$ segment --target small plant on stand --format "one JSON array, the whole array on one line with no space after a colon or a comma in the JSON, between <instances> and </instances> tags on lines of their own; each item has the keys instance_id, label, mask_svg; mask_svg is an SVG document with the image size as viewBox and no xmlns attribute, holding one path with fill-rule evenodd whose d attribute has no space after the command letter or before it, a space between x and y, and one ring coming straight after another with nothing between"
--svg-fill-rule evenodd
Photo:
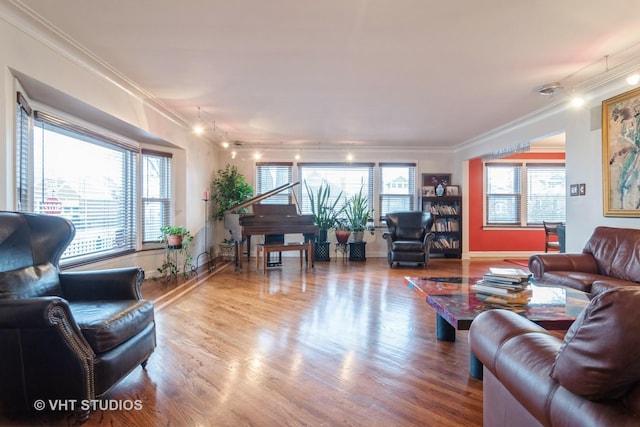
<instances>
[{"instance_id":1,"label":"small plant on stand","mask_svg":"<svg viewBox=\"0 0 640 427\"><path fill-rule=\"evenodd\" d=\"M161 234L160 238L165 245L166 249L166 255L164 263L157 270L169 280L171 278L176 278L180 271L186 279L191 272L193 266L192 261L192 256L190 252L190 247L193 237L189 230L181 226L164 226L160 228ZM182 271L179 267L179 260L181 260ZM176 251L174 255L171 251Z\"/></svg>"}]
</instances>

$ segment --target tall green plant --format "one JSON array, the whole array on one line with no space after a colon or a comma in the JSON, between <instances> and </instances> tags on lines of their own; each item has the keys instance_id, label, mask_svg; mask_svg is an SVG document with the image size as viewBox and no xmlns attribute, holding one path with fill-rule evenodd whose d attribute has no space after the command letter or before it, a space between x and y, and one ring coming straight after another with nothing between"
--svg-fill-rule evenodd
<instances>
[{"instance_id":1,"label":"tall green plant","mask_svg":"<svg viewBox=\"0 0 640 427\"><path fill-rule=\"evenodd\" d=\"M365 186L361 186L359 193L355 194L349 198L344 212L348 223L351 230L355 232L360 231L364 231L366 228L367 221L373 216L373 209L369 209L368 204L368 197L363 192Z\"/></svg>"},{"instance_id":2,"label":"tall green plant","mask_svg":"<svg viewBox=\"0 0 640 427\"><path fill-rule=\"evenodd\" d=\"M344 209L344 206L338 208L343 192L341 191L336 198L332 202L331 195L331 191L329 183L324 180L322 181L315 194L314 193L305 180L304 183L310 202L314 223L321 229L327 230L335 226L337 219Z\"/></svg>"},{"instance_id":3,"label":"tall green plant","mask_svg":"<svg viewBox=\"0 0 640 427\"><path fill-rule=\"evenodd\" d=\"M239 173L236 166L227 164L225 169L218 170L218 176L212 181L212 189L211 200L216 206L216 211L213 216L216 220L224 220L224 212L236 205L241 203L249 199L253 196L253 187L247 183L245 177Z\"/></svg>"}]
</instances>

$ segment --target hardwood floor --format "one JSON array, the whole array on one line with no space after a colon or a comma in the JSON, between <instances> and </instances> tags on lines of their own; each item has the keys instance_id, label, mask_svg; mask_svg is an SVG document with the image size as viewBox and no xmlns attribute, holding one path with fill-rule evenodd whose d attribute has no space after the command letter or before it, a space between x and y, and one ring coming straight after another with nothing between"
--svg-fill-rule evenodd
<instances>
[{"instance_id":1,"label":"hardwood floor","mask_svg":"<svg viewBox=\"0 0 640 427\"><path fill-rule=\"evenodd\" d=\"M150 280L143 285L143 295L156 301L157 347L145 370L137 368L103 399L125 405L137 404L139 408L119 410L97 410L90 415L86 426L333 426L480 426L482 422L482 382L469 377L469 350L466 332L459 332L455 343L437 341L435 334L435 315L420 295L405 286L404 277L421 275L442 276L481 275L490 266L514 266L499 259L469 261L433 259L427 269L403 266L391 269L383 258L371 258L364 262L344 262L333 257L330 262L316 262L315 270L300 270L298 258L285 257L283 267L271 269L265 274L256 271L254 263L244 263L245 272L235 272L232 266L222 267L207 279L206 274L178 286ZM66 424L68 420L58 414L58 418L0 419L0 424L33 425Z\"/></svg>"}]
</instances>

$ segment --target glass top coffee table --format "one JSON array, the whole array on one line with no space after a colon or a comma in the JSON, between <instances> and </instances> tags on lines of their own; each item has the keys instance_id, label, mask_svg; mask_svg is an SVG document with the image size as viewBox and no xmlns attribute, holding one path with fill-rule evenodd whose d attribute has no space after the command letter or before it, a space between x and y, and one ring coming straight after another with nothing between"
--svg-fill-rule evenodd
<instances>
[{"instance_id":1,"label":"glass top coffee table","mask_svg":"<svg viewBox=\"0 0 640 427\"><path fill-rule=\"evenodd\" d=\"M587 306L590 301L586 293L568 288L547 286L542 283L531 284L531 297L527 304L507 306L487 303L484 296L471 291L469 286L475 283L480 278L448 277L406 277L405 281L409 288L425 296L426 302L436 311L436 335L438 340L455 342L456 330L468 330L474 319L482 312L493 309L509 309L549 330L567 330L574 321L577 315ZM470 353L470 373L473 378L482 379L482 364Z\"/></svg>"},{"instance_id":2,"label":"glass top coffee table","mask_svg":"<svg viewBox=\"0 0 640 427\"><path fill-rule=\"evenodd\" d=\"M548 330L567 330L574 321L576 317L590 301L586 293L568 288L546 286L532 283L531 288L532 294L528 304L508 306L496 304L487 304L483 299L482 295L474 292L454 293L444 295L426 294L426 302L435 310L437 317L436 331L438 340L455 341L456 330L468 330L476 316L487 310L500 308L515 311L524 317Z\"/></svg>"},{"instance_id":3,"label":"glass top coffee table","mask_svg":"<svg viewBox=\"0 0 640 427\"><path fill-rule=\"evenodd\" d=\"M471 278L465 277L425 277L405 277L405 284L411 289L423 295L440 295L464 293L469 292L469 287L482 277L475 277Z\"/></svg>"}]
</instances>

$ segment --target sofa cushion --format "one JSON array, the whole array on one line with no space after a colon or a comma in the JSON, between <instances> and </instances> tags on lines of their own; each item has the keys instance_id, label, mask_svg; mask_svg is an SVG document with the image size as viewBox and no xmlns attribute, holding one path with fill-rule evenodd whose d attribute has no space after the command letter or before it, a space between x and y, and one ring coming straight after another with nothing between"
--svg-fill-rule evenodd
<instances>
[{"instance_id":1,"label":"sofa cushion","mask_svg":"<svg viewBox=\"0 0 640 427\"><path fill-rule=\"evenodd\" d=\"M632 229L608 227L596 227L596 228L583 250L584 253L589 253L593 255L597 263L599 273L603 275L619 279L636 282L640 282L640 230L636 229Z\"/></svg>"},{"instance_id":2,"label":"sofa cushion","mask_svg":"<svg viewBox=\"0 0 640 427\"><path fill-rule=\"evenodd\" d=\"M406 240L397 240L392 243L392 251L398 251L402 252L406 251L411 252L420 252L423 250L423 246L422 241L418 241L414 240L410 241Z\"/></svg>"},{"instance_id":3,"label":"sofa cushion","mask_svg":"<svg viewBox=\"0 0 640 427\"><path fill-rule=\"evenodd\" d=\"M97 355L109 350L126 341L146 328L154 320L153 303L145 300L126 300L124 301L98 301L70 303L70 308L76 321L80 328L83 335Z\"/></svg>"},{"instance_id":4,"label":"sofa cushion","mask_svg":"<svg viewBox=\"0 0 640 427\"><path fill-rule=\"evenodd\" d=\"M640 322L640 287L629 286L610 289L596 295L590 303L579 315L566 334L561 348L556 357L551 376L568 390L591 400L621 398L640 378L640 334L637 329Z\"/></svg>"},{"instance_id":5,"label":"sofa cushion","mask_svg":"<svg viewBox=\"0 0 640 427\"><path fill-rule=\"evenodd\" d=\"M549 271L542 274L542 283L551 285L552 286L565 286L585 292L591 292L592 283L598 280L607 279L608 277L602 275L578 271Z\"/></svg>"},{"instance_id":6,"label":"sofa cushion","mask_svg":"<svg viewBox=\"0 0 640 427\"><path fill-rule=\"evenodd\" d=\"M50 262L45 264L29 266L0 274L0 299L12 299L31 298L45 296L61 296L62 294L59 278L58 271Z\"/></svg>"},{"instance_id":7,"label":"sofa cushion","mask_svg":"<svg viewBox=\"0 0 640 427\"><path fill-rule=\"evenodd\" d=\"M421 227L419 228L402 227L398 227L395 232L396 240L420 240L424 237L425 229Z\"/></svg>"},{"instance_id":8,"label":"sofa cushion","mask_svg":"<svg viewBox=\"0 0 640 427\"><path fill-rule=\"evenodd\" d=\"M593 282L590 289L590 294L596 295L610 289L618 287L631 286L640 286L634 282L627 281L608 277L604 277L606 278L599 279Z\"/></svg>"}]
</instances>

